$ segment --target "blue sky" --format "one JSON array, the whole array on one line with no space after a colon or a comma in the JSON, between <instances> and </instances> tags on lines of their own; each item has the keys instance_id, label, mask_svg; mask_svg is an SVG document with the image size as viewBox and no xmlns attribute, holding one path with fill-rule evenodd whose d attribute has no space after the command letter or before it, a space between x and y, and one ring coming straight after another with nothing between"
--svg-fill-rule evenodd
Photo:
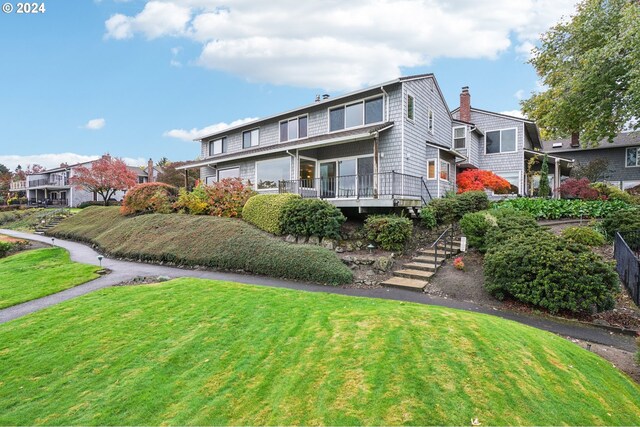
<instances>
[{"instance_id":1,"label":"blue sky","mask_svg":"<svg viewBox=\"0 0 640 427\"><path fill-rule=\"evenodd\" d=\"M196 143L187 141L204 129L217 129L236 120L261 117L310 103L320 92L335 95L404 75L434 72L451 108L456 107L461 86L470 85L473 106L498 111L518 110L518 99L537 89L537 76L525 60L539 33L573 10L572 1L526 0L519 2L492 0L447 2L443 0L314 1L182 0L47 0L44 14L26 15L0 13L0 130L0 162L12 168L17 164L39 163L52 168L63 161L75 162L107 152L141 164L147 157L192 160L200 152Z\"/></svg>"}]
</instances>

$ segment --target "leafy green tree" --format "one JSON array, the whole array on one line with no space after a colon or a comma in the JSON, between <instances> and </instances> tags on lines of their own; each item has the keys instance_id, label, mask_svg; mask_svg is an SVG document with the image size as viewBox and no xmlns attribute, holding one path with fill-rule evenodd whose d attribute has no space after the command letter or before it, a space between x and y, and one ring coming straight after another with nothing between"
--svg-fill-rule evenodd
<instances>
[{"instance_id":1,"label":"leafy green tree","mask_svg":"<svg viewBox=\"0 0 640 427\"><path fill-rule=\"evenodd\" d=\"M640 124L632 121L640 113L640 3L635 0L583 0L577 7L577 13L569 21L559 23L543 34L540 46L534 49L531 62L547 89L522 102L523 113L536 121L543 131L545 138L555 138L578 134L583 145L593 145L604 139L611 141L626 123L633 122L632 127L639 130Z\"/></svg>"},{"instance_id":2,"label":"leafy green tree","mask_svg":"<svg viewBox=\"0 0 640 427\"><path fill-rule=\"evenodd\" d=\"M587 178L591 182L597 182L606 179L609 172L609 161L605 158L598 158L586 163L577 162L570 172L571 177L578 179L583 178Z\"/></svg>"},{"instance_id":3,"label":"leafy green tree","mask_svg":"<svg viewBox=\"0 0 640 427\"><path fill-rule=\"evenodd\" d=\"M541 197L547 198L551 196L551 189L549 183L548 176L549 170L548 161L548 157L545 153L545 155L542 162L540 174L539 195Z\"/></svg>"}]
</instances>

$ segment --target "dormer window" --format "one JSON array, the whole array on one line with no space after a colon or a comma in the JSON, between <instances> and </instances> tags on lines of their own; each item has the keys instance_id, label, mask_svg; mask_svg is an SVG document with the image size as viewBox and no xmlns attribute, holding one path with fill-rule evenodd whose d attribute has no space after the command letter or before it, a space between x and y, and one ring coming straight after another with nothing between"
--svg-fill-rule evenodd
<instances>
[{"instance_id":1,"label":"dormer window","mask_svg":"<svg viewBox=\"0 0 640 427\"><path fill-rule=\"evenodd\" d=\"M212 156L222 154L226 152L227 151L226 142L226 138L221 138L215 140L209 141L209 156Z\"/></svg>"},{"instance_id":2,"label":"dormer window","mask_svg":"<svg viewBox=\"0 0 640 427\"><path fill-rule=\"evenodd\" d=\"M287 141L305 138L307 137L307 128L308 118L307 115L280 122L280 142L285 142Z\"/></svg>"}]
</instances>

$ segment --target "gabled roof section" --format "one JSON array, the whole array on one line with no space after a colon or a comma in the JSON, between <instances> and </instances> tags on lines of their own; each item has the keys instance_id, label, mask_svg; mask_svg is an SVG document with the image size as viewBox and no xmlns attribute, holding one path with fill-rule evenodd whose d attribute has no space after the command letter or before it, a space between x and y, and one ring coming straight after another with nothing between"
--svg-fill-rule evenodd
<instances>
[{"instance_id":1,"label":"gabled roof section","mask_svg":"<svg viewBox=\"0 0 640 427\"><path fill-rule=\"evenodd\" d=\"M256 156L284 152L290 149L304 149L327 145L336 144L355 141L372 138L376 132L381 132L393 127L393 122L387 122L385 123L321 135L298 140L258 147L251 149L246 149L227 154L207 158L207 159L188 162L176 168L178 170L190 169L229 161L245 159Z\"/></svg>"},{"instance_id":2,"label":"gabled roof section","mask_svg":"<svg viewBox=\"0 0 640 427\"><path fill-rule=\"evenodd\" d=\"M636 146L640 145L640 131L636 132L629 132L619 133L610 144L607 139L601 140L596 146L584 147L571 147L571 138L567 138L554 140L542 141L543 151L547 153L573 152L578 151L594 150L625 147Z\"/></svg>"}]
</instances>

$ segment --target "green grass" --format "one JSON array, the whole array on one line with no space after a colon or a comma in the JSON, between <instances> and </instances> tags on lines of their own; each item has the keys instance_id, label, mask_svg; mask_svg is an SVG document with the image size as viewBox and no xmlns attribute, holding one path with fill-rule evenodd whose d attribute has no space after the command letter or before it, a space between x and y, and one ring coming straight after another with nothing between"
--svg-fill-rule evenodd
<instances>
[{"instance_id":1,"label":"green grass","mask_svg":"<svg viewBox=\"0 0 640 427\"><path fill-rule=\"evenodd\" d=\"M352 281L352 273L333 252L317 246L289 244L239 219L177 214L154 214L126 217L120 215L118 207L94 207L86 209L61 223L47 233L56 237L72 239L97 244L106 253L119 257L156 262L167 262L190 266L204 266L224 270L235 270L275 277L332 284L344 284Z\"/></svg>"},{"instance_id":2,"label":"green grass","mask_svg":"<svg viewBox=\"0 0 640 427\"><path fill-rule=\"evenodd\" d=\"M411 425L444 424L467 425L476 416L483 425L634 425L640 422L640 388L608 362L558 336L495 317L437 307L389 301L277 289L194 279L178 279L163 284L105 289L0 326L0 425L99 425Z\"/></svg>"},{"instance_id":3,"label":"green grass","mask_svg":"<svg viewBox=\"0 0 640 427\"><path fill-rule=\"evenodd\" d=\"M72 262L67 251L60 248L51 248L49 249L29 250L4 258L0 259L0 309L49 295L81 284L99 277L96 273L98 267Z\"/></svg>"}]
</instances>

